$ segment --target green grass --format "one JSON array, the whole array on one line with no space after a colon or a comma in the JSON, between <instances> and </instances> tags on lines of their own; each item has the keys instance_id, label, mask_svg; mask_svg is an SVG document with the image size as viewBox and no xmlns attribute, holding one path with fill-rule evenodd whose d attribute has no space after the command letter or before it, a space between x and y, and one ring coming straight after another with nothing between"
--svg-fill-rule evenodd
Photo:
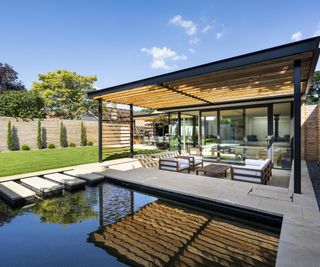
<instances>
[{"instance_id":1,"label":"green grass","mask_svg":"<svg viewBox=\"0 0 320 267\"><path fill-rule=\"evenodd\" d=\"M82 164L98 162L98 156L97 147L93 146L89 146L87 147L77 147L71 148L51 149L37 150L25 151L3 152L0 153L0 177L12 175L38 171L64 167ZM126 151L125 153L119 153L110 155L105 158L105 160L117 159L130 156ZM154 153L159 151L158 150L138 150L134 153L136 154Z\"/></svg>"}]
</instances>

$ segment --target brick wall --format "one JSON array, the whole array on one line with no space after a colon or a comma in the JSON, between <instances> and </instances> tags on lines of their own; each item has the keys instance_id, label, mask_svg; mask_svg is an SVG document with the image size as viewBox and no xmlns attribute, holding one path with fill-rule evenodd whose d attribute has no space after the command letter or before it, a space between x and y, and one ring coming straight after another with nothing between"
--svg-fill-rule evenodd
<instances>
[{"instance_id":1,"label":"brick wall","mask_svg":"<svg viewBox=\"0 0 320 267\"><path fill-rule=\"evenodd\" d=\"M301 110L301 123L302 127L301 132L302 143L301 141L302 149L301 147L302 154L302 158L308 160L320 160L319 156L320 146L320 110L319 112L320 106L318 105L307 105L303 104Z\"/></svg>"},{"instance_id":2,"label":"brick wall","mask_svg":"<svg viewBox=\"0 0 320 267\"><path fill-rule=\"evenodd\" d=\"M19 145L26 144L32 149L37 149L37 120L24 119L20 119L4 117L0 117L0 151L7 151L7 127L9 120L16 131L17 140ZM60 147L60 126L61 120L66 128L67 135L67 139L68 143L74 143L78 146L80 145L81 121L79 120L69 120L49 119L45 119L41 121L43 138L47 145L51 143L56 145L56 147ZM87 140L92 141L97 145L98 131L98 125L97 121L83 121L84 125L86 128Z\"/></svg>"}]
</instances>

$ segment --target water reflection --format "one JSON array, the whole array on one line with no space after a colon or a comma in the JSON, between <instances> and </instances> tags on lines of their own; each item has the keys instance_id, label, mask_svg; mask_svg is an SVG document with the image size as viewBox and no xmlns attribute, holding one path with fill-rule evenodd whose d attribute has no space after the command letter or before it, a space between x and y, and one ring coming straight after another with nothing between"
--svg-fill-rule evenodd
<instances>
[{"instance_id":1,"label":"water reflection","mask_svg":"<svg viewBox=\"0 0 320 267\"><path fill-rule=\"evenodd\" d=\"M144 206L135 212L131 210L131 214L114 222L114 218L89 235L88 241L103 249L109 254L113 255L123 262L131 266L274 266L278 247L278 236L273 234L258 230L238 222L233 222L220 218L214 218L209 214L180 206L163 200L158 200ZM131 195L130 202L134 205L134 195Z\"/></svg>"},{"instance_id":2,"label":"water reflection","mask_svg":"<svg viewBox=\"0 0 320 267\"><path fill-rule=\"evenodd\" d=\"M6 243L3 255L4 266L16 266L19 261L24 266L36 266L37 261L59 266L57 259L69 264L67 266L77 266L81 263L87 266L111 266L125 264L133 266L268 266L274 266L278 247L278 235L255 228L232 219L227 220L207 212L201 211L159 199L105 183L97 187L88 187L85 191L81 191L71 194L67 193L63 197L37 201L33 206L18 210L13 210L0 201L0 239ZM10 257L10 252L32 254L36 248L39 253L36 261L33 257ZM64 227L70 224L79 224L66 230L59 227L53 227L52 224L60 224ZM46 254L47 246L51 249L51 255L60 255L51 257ZM76 253L78 257L70 258L70 253ZM14 240L11 235L20 231ZM27 224L29 231L22 231ZM12 220L18 217L22 220ZM5 226L12 223L11 227Z\"/></svg>"}]
</instances>

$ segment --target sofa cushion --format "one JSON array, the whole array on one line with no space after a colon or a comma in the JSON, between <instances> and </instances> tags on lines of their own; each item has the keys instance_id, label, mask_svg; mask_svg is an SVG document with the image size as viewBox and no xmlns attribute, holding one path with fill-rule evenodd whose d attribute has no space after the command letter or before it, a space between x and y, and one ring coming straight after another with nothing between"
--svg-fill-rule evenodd
<instances>
[{"instance_id":1,"label":"sofa cushion","mask_svg":"<svg viewBox=\"0 0 320 267\"><path fill-rule=\"evenodd\" d=\"M254 166L261 167L266 163L264 162L266 161L262 160L246 159L245 161L245 165L248 166Z\"/></svg>"},{"instance_id":2,"label":"sofa cushion","mask_svg":"<svg viewBox=\"0 0 320 267\"><path fill-rule=\"evenodd\" d=\"M261 183L261 179L260 178L248 177L234 175L234 179L237 180L246 181L250 182Z\"/></svg>"},{"instance_id":3,"label":"sofa cushion","mask_svg":"<svg viewBox=\"0 0 320 267\"><path fill-rule=\"evenodd\" d=\"M240 174L243 175L260 176L261 176L261 172L253 170L239 169L234 168L233 173L234 171L234 175Z\"/></svg>"}]
</instances>

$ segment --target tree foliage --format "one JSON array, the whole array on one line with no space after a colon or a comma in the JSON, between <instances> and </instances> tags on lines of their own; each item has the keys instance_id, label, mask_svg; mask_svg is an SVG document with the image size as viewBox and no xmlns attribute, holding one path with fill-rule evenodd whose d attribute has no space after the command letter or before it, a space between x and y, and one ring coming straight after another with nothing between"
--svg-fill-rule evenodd
<instances>
[{"instance_id":1,"label":"tree foliage","mask_svg":"<svg viewBox=\"0 0 320 267\"><path fill-rule=\"evenodd\" d=\"M67 139L66 129L62 122L61 121L60 130L60 146L62 147L66 147L68 146Z\"/></svg>"},{"instance_id":2,"label":"tree foliage","mask_svg":"<svg viewBox=\"0 0 320 267\"><path fill-rule=\"evenodd\" d=\"M9 65L5 63L0 63L0 93L14 90L14 91L21 90L25 90L25 88L21 81L18 78L18 73Z\"/></svg>"},{"instance_id":3,"label":"tree foliage","mask_svg":"<svg viewBox=\"0 0 320 267\"><path fill-rule=\"evenodd\" d=\"M7 146L8 150L13 151L16 149L15 143L14 139L13 128L11 124L11 121L8 122L7 131Z\"/></svg>"},{"instance_id":4,"label":"tree foliage","mask_svg":"<svg viewBox=\"0 0 320 267\"><path fill-rule=\"evenodd\" d=\"M315 71L311 85L307 95L306 102L308 104L315 104L319 102L320 96L320 71Z\"/></svg>"},{"instance_id":5,"label":"tree foliage","mask_svg":"<svg viewBox=\"0 0 320 267\"><path fill-rule=\"evenodd\" d=\"M42 149L42 135L41 122L42 121L38 120L37 129L37 145L38 149Z\"/></svg>"},{"instance_id":6,"label":"tree foliage","mask_svg":"<svg viewBox=\"0 0 320 267\"><path fill-rule=\"evenodd\" d=\"M9 92L0 93L0 116L14 117L27 118L41 118L45 117L44 105L44 101L35 92L27 91L7 91Z\"/></svg>"},{"instance_id":7,"label":"tree foliage","mask_svg":"<svg viewBox=\"0 0 320 267\"><path fill-rule=\"evenodd\" d=\"M39 81L33 83L32 90L40 95L44 99L46 108L55 113L59 117L65 119L73 119L89 113L93 114L97 114L97 104L87 98L87 93L95 90L93 83L97 80L96 76L83 76L67 70L58 70L55 72L49 72L46 74L39 74Z\"/></svg>"},{"instance_id":8,"label":"tree foliage","mask_svg":"<svg viewBox=\"0 0 320 267\"><path fill-rule=\"evenodd\" d=\"M86 128L83 123L82 121L81 123L81 138L80 142L81 140L80 144L81 146L85 146L87 145L87 141Z\"/></svg>"}]
</instances>

